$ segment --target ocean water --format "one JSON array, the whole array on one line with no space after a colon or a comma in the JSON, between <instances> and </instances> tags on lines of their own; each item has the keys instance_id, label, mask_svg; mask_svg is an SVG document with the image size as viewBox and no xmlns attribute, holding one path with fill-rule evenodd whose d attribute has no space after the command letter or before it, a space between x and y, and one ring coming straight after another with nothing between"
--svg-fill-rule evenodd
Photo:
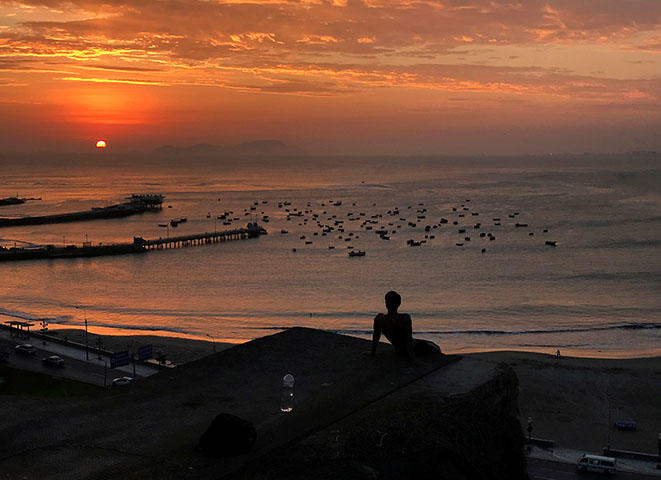
<instances>
[{"instance_id":1,"label":"ocean water","mask_svg":"<svg viewBox=\"0 0 661 480\"><path fill-rule=\"evenodd\" d=\"M233 228L258 219L269 234L256 239L114 257L0 263L0 321L19 319L48 322L49 327L83 327L85 316L92 332L111 334L145 333L242 342L292 326L308 326L369 338L373 316L384 309L383 295L394 288L403 296L401 311L412 314L415 336L436 341L447 352L511 349L596 356L641 356L661 354L661 160L648 156L588 156L529 158L310 158L279 160L160 160L155 158L95 156L66 159L44 156L5 159L0 178L0 196L41 197L24 205L0 207L0 217L75 211L116 203L132 193L160 192L166 197L162 211L118 219L0 229L1 245L131 242L134 236L154 238ZM172 218L188 218L175 229L158 227ZM366 251L365 257L348 257L348 247ZM231 211L231 227L216 217ZM316 222L336 228L325 236ZM381 239L375 230L388 229L390 240ZM426 241L417 247L407 246L409 240ZM545 246L545 240L558 242L556 247Z\"/></svg>"}]
</instances>

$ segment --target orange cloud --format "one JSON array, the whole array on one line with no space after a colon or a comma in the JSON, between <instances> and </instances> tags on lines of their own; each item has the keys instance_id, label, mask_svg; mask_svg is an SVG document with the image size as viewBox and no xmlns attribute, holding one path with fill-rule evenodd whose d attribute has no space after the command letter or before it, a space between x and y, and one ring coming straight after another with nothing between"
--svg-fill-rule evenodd
<instances>
[{"instance_id":1,"label":"orange cloud","mask_svg":"<svg viewBox=\"0 0 661 480\"><path fill-rule=\"evenodd\" d=\"M592 0L532 0L520 3L507 0L236 0L192 1L119 0L110 6L106 0L0 0L0 102L27 101L30 95L57 98L64 91L79 88L135 88L136 101L149 92L193 89L210 98L222 98L230 92L237 110L256 99L279 97L278 106L289 104L306 110L299 115L324 115L317 103L329 97L352 99L351 105L363 102L376 112L380 107L373 99L394 104L395 110L441 101L459 108L449 97L470 98L479 108L511 102L528 105L605 106L657 109L661 93L658 53L661 49L661 2L654 0L631 2ZM158 93L149 108L183 108L172 95ZM113 121L132 120L127 110L113 111ZM605 60L592 69L587 67L597 55ZM305 107L295 98L306 98Z\"/></svg>"},{"instance_id":2,"label":"orange cloud","mask_svg":"<svg viewBox=\"0 0 661 480\"><path fill-rule=\"evenodd\" d=\"M98 83L118 83L125 84L142 85L163 86L167 85L166 83L151 81L124 79L99 78L91 77L83 78L77 77L61 77L60 80L69 81L85 82Z\"/></svg>"},{"instance_id":3,"label":"orange cloud","mask_svg":"<svg viewBox=\"0 0 661 480\"><path fill-rule=\"evenodd\" d=\"M330 35L306 35L302 38L295 41L298 43L304 43L312 45L318 44L317 45L329 44L331 43L336 44L340 41L338 39Z\"/></svg>"}]
</instances>

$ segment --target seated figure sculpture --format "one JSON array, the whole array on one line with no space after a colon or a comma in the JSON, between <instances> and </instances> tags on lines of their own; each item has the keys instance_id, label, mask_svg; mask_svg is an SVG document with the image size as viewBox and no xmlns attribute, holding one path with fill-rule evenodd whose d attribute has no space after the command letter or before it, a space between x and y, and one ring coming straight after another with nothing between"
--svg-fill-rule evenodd
<instances>
[{"instance_id":1,"label":"seated figure sculpture","mask_svg":"<svg viewBox=\"0 0 661 480\"><path fill-rule=\"evenodd\" d=\"M382 333L393 346L398 355L406 356L412 359L417 356L429 354L441 354L440 348L432 342L424 340L416 339L412 338L412 322L409 314L399 313L398 309L401 304L401 297L396 291L389 291L385 296L385 301L387 312L386 314L380 313L374 318L373 333L371 349L371 355L375 355Z\"/></svg>"}]
</instances>

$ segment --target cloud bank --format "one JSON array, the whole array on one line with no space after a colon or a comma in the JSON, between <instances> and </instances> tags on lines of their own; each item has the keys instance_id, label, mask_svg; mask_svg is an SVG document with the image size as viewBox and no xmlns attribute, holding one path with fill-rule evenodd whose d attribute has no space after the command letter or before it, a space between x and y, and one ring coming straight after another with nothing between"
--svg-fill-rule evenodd
<instances>
[{"instance_id":1,"label":"cloud bank","mask_svg":"<svg viewBox=\"0 0 661 480\"><path fill-rule=\"evenodd\" d=\"M658 113L661 94L661 3L657 0L547 0L543 1L431 0L234 0L196 1L126 0L115 2L84 0L0 1L0 96L0 103L35 103L42 92L61 93L82 86L137 86L163 90L199 88L210 98L231 90L232 95L279 95L279 105L292 104L301 117L319 115L313 99L350 98L379 114L377 103L388 102L387 110L419 111L423 107L458 109L455 97L468 95L472 104L486 109L515 104L538 108L582 107L585 115L607 107L626 118L632 111ZM34 86L25 93L18 93L18 85ZM301 98L310 98L308 106L299 103Z\"/></svg>"}]
</instances>

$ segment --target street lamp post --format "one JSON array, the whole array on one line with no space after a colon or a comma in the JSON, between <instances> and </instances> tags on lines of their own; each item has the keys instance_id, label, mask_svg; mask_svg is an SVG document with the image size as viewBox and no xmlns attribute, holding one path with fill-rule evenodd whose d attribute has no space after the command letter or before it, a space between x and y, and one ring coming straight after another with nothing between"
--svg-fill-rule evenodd
<instances>
[{"instance_id":1,"label":"street lamp post","mask_svg":"<svg viewBox=\"0 0 661 480\"><path fill-rule=\"evenodd\" d=\"M532 437L533 425L532 417L528 417L527 424L528 440L531 444L532 441Z\"/></svg>"},{"instance_id":2,"label":"street lamp post","mask_svg":"<svg viewBox=\"0 0 661 480\"><path fill-rule=\"evenodd\" d=\"M84 314L85 332L85 342L86 356L86 360L89 361L89 357L88 336L88 324L86 314L86 309L82 306L78 306L74 307L77 309L81 308L82 309Z\"/></svg>"},{"instance_id":3,"label":"street lamp post","mask_svg":"<svg viewBox=\"0 0 661 480\"><path fill-rule=\"evenodd\" d=\"M42 339L43 345L46 345L46 341L45 336L47 332L48 328L48 322L45 318L41 320L41 332L43 336Z\"/></svg>"},{"instance_id":4,"label":"street lamp post","mask_svg":"<svg viewBox=\"0 0 661 480\"><path fill-rule=\"evenodd\" d=\"M103 359L101 352L102 352L103 345L103 341L101 336L99 336L96 341L96 344L98 352L98 359L101 360Z\"/></svg>"},{"instance_id":5,"label":"street lamp post","mask_svg":"<svg viewBox=\"0 0 661 480\"><path fill-rule=\"evenodd\" d=\"M611 442L611 438L612 416L612 411L611 400L610 396L607 396L608 402L608 430L607 447L610 452Z\"/></svg>"},{"instance_id":6,"label":"street lamp post","mask_svg":"<svg viewBox=\"0 0 661 480\"><path fill-rule=\"evenodd\" d=\"M209 334L206 334L206 336L210 338L212 341L213 351L216 352L215 338Z\"/></svg>"}]
</instances>

